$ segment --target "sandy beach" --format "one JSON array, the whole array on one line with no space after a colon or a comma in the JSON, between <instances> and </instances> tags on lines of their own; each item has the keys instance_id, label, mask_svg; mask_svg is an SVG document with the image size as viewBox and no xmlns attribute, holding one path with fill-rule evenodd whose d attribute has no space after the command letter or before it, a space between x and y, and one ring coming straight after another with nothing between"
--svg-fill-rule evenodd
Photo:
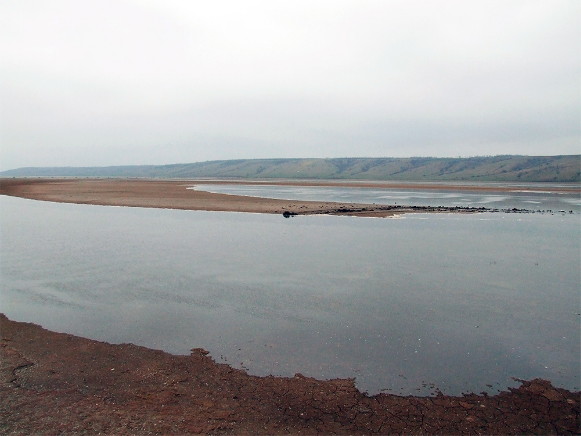
<instances>
[{"instance_id":1,"label":"sandy beach","mask_svg":"<svg viewBox=\"0 0 581 436\"><path fill-rule=\"evenodd\" d=\"M193 210L280 214L330 214L376 216L390 216L411 211L400 209L396 210L392 207L360 204L345 204L328 202L292 201L211 193L203 191L203 186L210 182L204 181L133 180L103 179L64 179L59 180L47 179L5 179L0 182L0 194L10 195L33 199L69 203L178 209ZM212 181L212 184L226 182ZM288 186L288 182L279 182Z\"/></svg>"},{"instance_id":2,"label":"sandy beach","mask_svg":"<svg viewBox=\"0 0 581 436\"><path fill-rule=\"evenodd\" d=\"M15 196L32 199L67 203L194 210L280 214L321 214L387 217L398 214L414 212L477 212L481 209L457 207L408 207L402 206L271 199L204 192L204 184L253 184L291 186L352 186L370 188L394 188L469 191L495 191L510 190L515 188L450 184L407 184L382 182L276 181L260 181L158 180L126 179L0 179L0 194ZM579 192L574 188L556 188L562 192Z\"/></svg>"}]
</instances>

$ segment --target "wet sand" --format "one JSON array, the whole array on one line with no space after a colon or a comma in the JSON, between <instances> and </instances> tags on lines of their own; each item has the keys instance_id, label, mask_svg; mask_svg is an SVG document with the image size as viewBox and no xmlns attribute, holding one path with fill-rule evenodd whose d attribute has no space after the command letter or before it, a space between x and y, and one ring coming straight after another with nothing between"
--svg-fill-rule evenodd
<instances>
[{"instance_id":1,"label":"wet sand","mask_svg":"<svg viewBox=\"0 0 581 436\"><path fill-rule=\"evenodd\" d=\"M355 182L301 181L223 181L195 180L191 181L126 179L0 179L0 194L9 195L32 199L60 202L86 204L195 210L261 213L294 215L305 214L321 214L386 217L404 213L417 212L480 212L485 208L447 207L410 207L402 206L271 199L203 192L203 184L259 184L293 186L351 186L371 188L398 188L415 189L462 190L473 191L478 190L491 191L514 190L514 188L485 186L432 184L412 184ZM561 192L579 192L573 188L557 188ZM197 189L187 189L193 186Z\"/></svg>"},{"instance_id":2,"label":"wet sand","mask_svg":"<svg viewBox=\"0 0 581 436\"><path fill-rule=\"evenodd\" d=\"M523 382L520 387L493 396L472 394L458 397L440 395L435 397L404 397L388 394L368 396L359 392L351 380L320 381L297 374L293 377L257 377L214 361L204 349L193 349L190 356L178 356L129 344L114 345L45 330L33 324L10 321L0 313L0 433L6 434L254 434L572 434L579 431L579 394L553 387L549 382L538 380Z\"/></svg>"}]
</instances>

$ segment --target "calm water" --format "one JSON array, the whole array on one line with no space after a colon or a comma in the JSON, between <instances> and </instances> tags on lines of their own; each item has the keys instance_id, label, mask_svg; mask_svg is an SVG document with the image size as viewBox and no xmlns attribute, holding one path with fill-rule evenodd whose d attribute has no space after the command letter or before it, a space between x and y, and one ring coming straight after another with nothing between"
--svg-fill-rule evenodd
<instances>
[{"instance_id":1,"label":"calm water","mask_svg":"<svg viewBox=\"0 0 581 436\"><path fill-rule=\"evenodd\" d=\"M383 390L404 394L429 394L434 386L449 394L499 390L516 384L511 378L547 378L559 386L579 390L581 221L579 215L544 214L410 215L397 219L380 219L320 216L285 219L280 216L58 204L0 196L1 259L0 310L13 319L38 323L47 328L115 343L130 342L186 355L193 346L207 348L216 360L249 369L252 374L293 375L298 372L319 378L356 377L358 387L371 393Z\"/></svg>"},{"instance_id":2,"label":"calm water","mask_svg":"<svg viewBox=\"0 0 581 436\"><path fill-rule=\"evenodd\" d=\"M282 199L366 203L407 205L411 206L480 207L503 209L515 208L537 211L544 211L549 210L557 212L561 210L581 213L581 193L551 193L545 191L552 187L580 188L579 184L542 184L512 185L493 183L487 183L488 188L498 186L512 188L510 192L503 191L473 192L446 190L390 189L384 189L349 187L308 187L265 185L200 185L196 189L219 193ZM525 186L534 191L522 191Z\"/></svg>"}]
</instances>

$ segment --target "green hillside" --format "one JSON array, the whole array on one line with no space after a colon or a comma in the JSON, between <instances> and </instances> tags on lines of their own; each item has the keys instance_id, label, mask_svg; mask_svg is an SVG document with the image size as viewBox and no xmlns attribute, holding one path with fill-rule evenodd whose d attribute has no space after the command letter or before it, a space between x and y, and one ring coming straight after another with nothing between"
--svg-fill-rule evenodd
<instances>
[{"instance_id":1,"label":"green hillside","mask_svg":"<svg viewBox=\"0 0 581 436\"><path fill-rule=\"evenodd\" d=\"M581 155L561 156L504 156L457 158L437 158L425 157L403 158L338 158L316 159L260 159L212 161L195 163L151 166L73 167L49 167L23 168L1 172L0 177L129 177L152 178L242 178L263 179L276 178L386 180L425 181L474 181L581 182Z\"/></svg>"}]
</instances>

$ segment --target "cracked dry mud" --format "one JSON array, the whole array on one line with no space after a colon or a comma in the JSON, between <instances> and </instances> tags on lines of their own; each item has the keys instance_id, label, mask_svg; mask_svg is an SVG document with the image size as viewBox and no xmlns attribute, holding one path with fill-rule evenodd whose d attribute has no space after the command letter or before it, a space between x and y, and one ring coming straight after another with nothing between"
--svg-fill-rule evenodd
<instances>
[{"instance_id":1,"label":"cracked dry mud","mask_svg":"<svg viewBox=\"0 0 581 436\"><path fill-rule=\"evenodd\" d=\"M321 381L297 375L292 378L251 376L242 371L214 362L203 349L194 349L190 356L178 356L129 344L115 345L48 331L34 324L15 322L0 314L0 434L193 434L197 433L238 434L314 433L383 434L458 434L462 433L497 434L531 433L544 434L566 434L579 432L579 394L553 387L548 381L536 380L523 382L521 387L493 396L471 394L460 397L403 397L387 394L367 396L356 389L352 380Z\"/></svg>"}]
</instances>

